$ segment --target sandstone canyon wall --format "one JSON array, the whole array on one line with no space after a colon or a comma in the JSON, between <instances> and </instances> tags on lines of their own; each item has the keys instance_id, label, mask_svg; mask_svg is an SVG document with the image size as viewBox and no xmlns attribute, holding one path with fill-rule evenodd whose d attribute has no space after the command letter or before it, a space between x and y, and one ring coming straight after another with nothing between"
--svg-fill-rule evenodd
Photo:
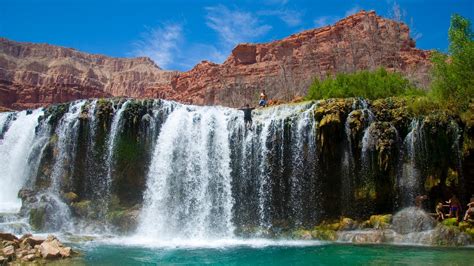
<instances>
[{"instance_id":1,"label":"sandstone canyon wall","mask_svg":"<svg viewBox=\"0 0 474 266\"><path fill-rule=\"evenodd\" d=\"M239 106L245 103L256 101L259 89L266 89L271 98L287 100L304 95L308 86L315 77L322 77L339 72L351 72L364 69L374 69L381 66L403 73L419 86L424 87L429 83L429 52L415 48L415 42L410 38L408 25L380 17L373 12L362 11L341 20L334 25L302 32L283 39L263 44L238 44L226 61L221 64L203 61L187 72L163 71L148 58L126 59L87 54L71 49L42 44L20 43L0 38L0 106L16 109L28 108L82 98L116 96L165 98L193 104L206 105L218 104L229 106Z\"/></svg>"}]
</instances>

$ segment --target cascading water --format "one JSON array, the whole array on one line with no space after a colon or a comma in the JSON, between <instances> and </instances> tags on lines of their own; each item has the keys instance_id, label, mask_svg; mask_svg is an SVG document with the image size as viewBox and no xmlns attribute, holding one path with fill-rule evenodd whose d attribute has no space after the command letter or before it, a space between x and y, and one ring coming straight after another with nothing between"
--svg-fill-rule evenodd
<instances>
[{"instance_id":1,"label":"cascading water","mask_svg":"<svg viewBox=\"0 0 474 266\"><path fill-rule=\"evenodd\" d=\"M162 126L157 142L148 175L144 206L141 214L138 235L155 237L159 239L174 238L191 238L204 239L234 236L234 225L250 223L246 218L256 221L255 225L268 230L276 220L282 220L280 210L291 216L284 219L294 219L296 224L301 224L304 219L308 220L315 212L306 213L306 201L315 202L316 189L315 178L307 166L316 159L315 138L315 125L313 115L313 104L304 104L293 107L283 106L268 111L254 110L254 123L251 128L246 128L241 117L241 113L231 109L212 107L189 107L177 105ZM275 187L282 185L272 178L289 174L290 183L286 186L289 191L288 198L273 198ZM287 152L285 147L291 147Z\"/></svg>"},{"instance_id":2,"label":"cascading water","mask_svg":"<svg viewBox=\"0 0 474 266\"><path fill-rule=\"evenodd\" d=\"M0 178L1 182L0 189L0 213L11 212L18 212L21 206L21 201L18 197L18 193L24 184L28 177L30 163L29 159L31 148L34 144L35 134L35 129L38 124L38 118L44 113L40 110L36 110L29 114L25 111L19 112L13 117L8 113L0 114L1 129L7 129L0 141L0 161L2 165L0 172ZM5 123L9 123L8 127Z\"/></svg>"},{"instance_id":3,"label":"cascading water","mask_svg":"<svg viewBox=\"0 0 474 266\"><path fill-rule=\"evenodd\" d=\"M107 177L105 181L105 193L108 193L112 180L111 174L113 165L113 154L115 147L115 143L118 133L120 126L122 116L123 112L127 106L128 101L125 101L115 113L112 122L110 133L108 138L107 147L108 147L107 152Z\"/></svg>"},{"instance_id":4,"label":"cascading water","mask_svg":"<svg viewBox=\"0 0 474 266\"><path fill-rule=\"evenodd\" d=\"M420 185L420 174L416 162L417 144L419 145L423 143L423 131L421 123L418 119L414 119L411 124L411 129L405 138L404 143L404 153L400 154L405 155L402 162L402 173L401 177L399 181L399 188L401 191L401 206L404 207L412 206L415 201L415 197L420 194L419 183Z\"/></svg>"},{"instance_id":5,"label":"cascading water","mask_svg":"<svg viewBox=\"0 0 474 266\"><path fill-rule=\"evenodd\" d=\"M69 230L73 227L70 209L61 197L61 186L64 181L64 176L74 171L74 165L71 163L74 162L78 128L79 124L78 118L83 106L87 102L83 101L78 101L73 104L71 104L68 111L61 119L55 133L57 137L56 149L58 154L55 159L51 175L51 183L48 190L41 196L41 201L45 203L45 207L50 216L47 227L50 230Z\"/></svg>"},{"instance_id":6,"label":"cascading water","mask_svg":"<svg viewBox=\"0 0 474 266\"><path fill-rule=\"evenodd\" d=\"M169 238L185 238L228 237L233 236L233 226L231 222L232 201L230 181L230 166L227 121L231 116L230 111L218 108L197 108L182 106L177 106L175 111L171 113L163 126L156 145L148 176L148 182L143 211L139 228L139 234L162 239Z\"/></svg>"},{"instance_id":7,"label":"cascading water","mask_svg":"<svg viewBox=\"0 0 474 266\"><path fill-rule=\"evenodd\" d=\"M425 141L421 141L421 122L414 121L408 130L403 123L401 132L409 131L403 142L398 140L398 125L385 120L378 110L357 98L352 104L338 105L337 113L325 108L324 104L342 104L336 101L292 104L253 110L253 126L246 128L241 111L229 108L189 106L162 100L113 100L80 101L32 112L0 113L0 159L8 165L26 169L18 180L11 170L0 172L0 190L8 188L7 200L2 199L1 203L16 202L15 212L19 209L18 191L24 203L19 214L0 217L0 230L23 232L32 230L45 231L70 231L82 233L117 232L136 233L133 238L163 241L201 240L230 239L238 236L259 237L283 235L293 228L309 228L325 219L359 212L363 215L393 208L393 202L379 200L393 189L391 178L395 181L397 195L405 195L408 204L423 185L420 176L424 175L415 159L426 152ZM460 135L452 125L447 145L450 150L459 150ZM388 164L402 157L405 165ZM434 158L440 160L445 149L441 148ZM12 190L11 180L19 181ZM421 161L425 167L432 161ZM377 115L377 122L371 108ZM324 144L320 134L324 134Z\"/></svg>"}]
</instances>

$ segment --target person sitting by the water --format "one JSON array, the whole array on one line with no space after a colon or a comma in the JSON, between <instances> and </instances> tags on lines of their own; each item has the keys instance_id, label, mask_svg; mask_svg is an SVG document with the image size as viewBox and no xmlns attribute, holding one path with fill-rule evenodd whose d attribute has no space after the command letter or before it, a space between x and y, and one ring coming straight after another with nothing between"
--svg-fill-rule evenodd
<instances>
[{"instance_id":1,"label":"person sitting by the water","mask_svg":"<svg viewBox=\"0 0 474 266\"><path fill-rule=\"evenodd\" d=\"M444 220L444 215L443 208L446 206L441 202L440 202L436 205L436 209L435 209L437 217L437 220L440 221Z\"/></svg>"},{"instance_id":2,"label":"person sitting by the water","mask_svg":"<svg viewBox=\"0 0 474 266\"><path fill-rule=\"evenodd\" d=\"M247 129L248 128L252 125L252 110L256 109L255 108L251 108L250 109L249 104L246 104L245 108L238 109L244 112L244 121L246 125Z\"/></svg>"},{"instance_id":3,"label":"person sitting by the water","mask_svg":"<svg viewBox=\"0 0 474 266\"><path fill-rule=\"evenodd\" d=\"M265 92L265 90L262 90L261 94L260 95L259 106L264 107L266 107L268 102L268 97Z\"/></svg>"},{"instance_id":4,"label":"person sitting by the water","mask_svg":"<svg viewBox=\"0 0 474 266\"><path fill-rule=\"evenodd\" d=\"M453 217L454 214L458 221L459 220L461 208L461 204L459 200L457 199L456 195L454 195L445 203L448 203L450 208L449 214L448 215L449 217Z\"/></svg>"},{"instance_id":5,"label":"person sitting by the water","mask_svg":"<svg viewBox=\"0 0 474 266\"><path fill-rule=\"evenodd\" d=\"M463 219L464 221L473 220L474 220L474 197L471 197L470 201L471 202L467 204L467 209L465 215Z\"/></svg>"}]
</instances>

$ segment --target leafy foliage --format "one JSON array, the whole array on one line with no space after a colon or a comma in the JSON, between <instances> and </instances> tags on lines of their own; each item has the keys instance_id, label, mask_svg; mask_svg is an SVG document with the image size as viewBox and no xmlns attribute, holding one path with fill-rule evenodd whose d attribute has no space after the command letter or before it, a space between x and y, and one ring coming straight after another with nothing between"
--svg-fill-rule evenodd
<instances>
[{"instance_id":1,"label":"leafy foliage","mask_svg":"<svg viewBox=\"0 0 474 266\"><path fill-rule=\"evenodd\" d=\"M451 18L451 25L448 34L450 43L449 48L450 56L437 52L433 53L432 60L434 64L433 73L432 93L434 98L449 105L464 111L468 106L470 99L474 98L474 43L473 39L474 35L472 31L470 21L460 15L454 14Z\"/></svg>"},{"instance_id":2,"label":"leafy foliage","mask_svg":"<svg viewBox=\"0 0 474 266\"><path fill-rule=\"evenodd\" d=\"M309 99L322 99L333 98L356 97L363 97L369 99L374 99L398 96L420 95L424 93L417 89L405 78L401 74L388 72L384 68L380 68L377 70L372 72L366 70L348 74L349 73L340 73L333 77L329 77L322 81L318 79L314 80L309 89L307 97Z\"/></svg>"}]
</instances>

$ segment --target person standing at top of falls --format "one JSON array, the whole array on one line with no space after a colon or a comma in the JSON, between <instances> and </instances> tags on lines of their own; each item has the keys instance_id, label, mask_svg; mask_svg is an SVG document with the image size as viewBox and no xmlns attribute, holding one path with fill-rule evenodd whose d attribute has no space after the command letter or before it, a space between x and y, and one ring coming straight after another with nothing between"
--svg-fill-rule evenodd
<instances>
[{"instance_id":1,"label":"person standing at top of falls","mask_svg":"<svg viewBox=\"0 0 474 266\"><path fill-rule=\"evenodd\" d=\"M262 107L266 107L268 103L268 97L265 92L265 90L262 90L260 95L259 106Z\"/></svg>"},{"instance_id":2,"label":"person standing at top of falls","mask_svg":"<svg viewBox=\"0 0 474 266\"><path fill-rule=\"evenodd\" d=\"M246 125L247 128L251 127L252 123L252 110L256 109L254 108L250 108L249 104L246 104L244 108L242 108L238 109L244 112L244 121Z\"/></svg>"}]
</instances>

